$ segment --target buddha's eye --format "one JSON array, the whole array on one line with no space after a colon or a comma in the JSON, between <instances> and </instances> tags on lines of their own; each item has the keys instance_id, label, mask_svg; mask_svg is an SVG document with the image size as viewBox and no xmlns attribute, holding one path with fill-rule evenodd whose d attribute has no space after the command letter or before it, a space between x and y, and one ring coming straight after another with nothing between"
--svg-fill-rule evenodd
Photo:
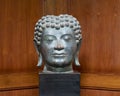
<instances>
[{"instance_id":1,"label":"buddha's eye","mask_svg":"<svg viewBox=\"0 0 120 96\"><path fill-rule=\"evenodd\" d=\"M55 37L51 35L48 35L44 36L44 41L48 43L52 43L53 40L54 42L55 38Z\"/></svg>"},{"instance_id":2,"label":"buddha's eye","mask_svg":"<svg viewBox=\"0 0 120 96\"><path fill-rule=\"evenodd\" d=\"M68 42L72 40L72 36L70 34L66 34L62 36L63 39Z\"/></svg>"}]
</instances>

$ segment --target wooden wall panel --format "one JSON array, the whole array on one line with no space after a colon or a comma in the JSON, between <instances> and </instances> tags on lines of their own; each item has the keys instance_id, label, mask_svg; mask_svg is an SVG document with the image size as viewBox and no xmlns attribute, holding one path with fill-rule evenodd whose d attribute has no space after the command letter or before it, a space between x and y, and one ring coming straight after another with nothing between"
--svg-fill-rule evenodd
<instances>
[{"instance_id":1,"label":"wooden wall panel","mask_svg":"<svg viewBox=\"0 0 120 96\"><path fill-rule=\"evenodd\" d=\"M39 96L38 93L39 95L38 91L39 92L38 88L34 88L36 89L26 89L18 90L6 91L0 92L0 96Z\"/></svg>"},{"instance_id":2,"label":"wooden wall panel","mask_svg":"<svg viewBox=\"0 0 120 96\"><path fill-rule=\"evenodd\" d=\"M69 14L71 14L78 18L79 22L80 21L82 28L83 39L81 47L80 57L81 67L81 72L96 73L120 74L120 42L120 22L120 0L70 0L68 4L69 8ZM80 70L79 67L78 70Z\"/></svg>"},{"instance_id":3,"label":"wooden wall panel","mask_svg":"<svg viewBox=\"0 0 120 96\"><path fill-rule=\"evenodd\" d=\"M23 89L34 88L38 88L39 86L39 77L37 72L24 72L20 73L20 72L18 73L4 74L0 75L0 91L13 90ZM80 88L95 89L103 90L107 90L120 91L120 76L118 75L114 75L100 74L96 74L82 73L80 77Z\"/></svg>"},{"instance_id":4,"label":"wooden wall panel","mask_svg":"<svg viewBox=\"0 0 120 96\"><path fill-rule=\"evenodd\" d=\"M34 88L36 89L28 89L26 90L22 89L24 90L20 90L8 91L0 92L0 96L39 96L39 92L38 88ZM83 89L81 89L81 91L80 96L120 96L120 92L116 91L111 91L97 90Z\"/></svg>"},{"instance_id":5,"label":"wooden wall panel","mask_svg":"<svg viewBox=\"0 0 120 96\"><path fill-rule=\"evenodd\" d=\"M44 9L44 15L48 15L52 14L53 15L66 14L68 10L67 6L68 8L67 4L67 0L43 0L44 2L43 1Z\"/></svg>"},{"instance_id":6,"label":"wooden wall panel","mask_svg":"<svg viewBox=\"0 0 120 96\"><path fill-rule=\"evenodd\" d=\"M36 70L37 59L37 55L33 44L33 40L34 28L35 24L37 21L43 14L42 0L5 0L1 0L0 3L0 42L0 73L8 73L26 71Z\"/></svg>"},{"instance_id":7,"label":"wooden wall panel","mask_svg":"<svg viewBox=\"0 0 120 96\"><path fill-rule=\"evenodd\" d=\"M118 91L111 91L97 90L85 89L81 89L81 93L80 96L120 96L120 92Z\"/></svg>"}]
</instances>

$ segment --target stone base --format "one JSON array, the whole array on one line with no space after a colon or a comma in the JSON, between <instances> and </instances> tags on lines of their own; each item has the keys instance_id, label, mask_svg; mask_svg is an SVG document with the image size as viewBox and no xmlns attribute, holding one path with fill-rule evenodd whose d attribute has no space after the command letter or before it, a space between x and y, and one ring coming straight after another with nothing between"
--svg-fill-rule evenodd
<instances>
[{"instance_id":1,"label":"stone base","mask_svg":"<svg viewBox=\"0 0 120 96\"><path fill-rule=\"evenodd\" d=\"M78 73L73 73L57 74L58 73L51 74L41 73L39 74L40 82L40 89L39 87L40 91L40 95L38 96L80 96L80 74Z\"/></svg>"}]
</instances>

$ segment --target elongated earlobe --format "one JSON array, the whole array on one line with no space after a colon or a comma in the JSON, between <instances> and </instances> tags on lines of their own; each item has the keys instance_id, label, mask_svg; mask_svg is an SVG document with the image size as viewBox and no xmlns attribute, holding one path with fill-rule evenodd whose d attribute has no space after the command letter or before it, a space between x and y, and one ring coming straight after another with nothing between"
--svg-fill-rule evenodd
<instances>
[{"instance_id":1,"label":"elongated earlobe","mask_svg":"<svg viewBox=\"0 0 120 96\"><path fill-rule=\"evenodd\" d=\"M78 57L78 53L77 55L76 53L75 58L74 60L76 61L74 61L76 66L80 66L79 60Z\"/></svg>"},{"instance_id":2,"label":"elongated earlobe","mask_svg":"<svg viewBox=\"0 0 120 96\"><path fill-rule=\"evenodd\" d=\"M35 41L34 40L34 45L38 55L38 62L37 66L40 67L42 64L42 56L39 50L39 47Z\"/></svg>"},{"instance_id":3,"label":"elongated earlobe","mask_svg":"<svg viewBox=\"0 0 120 96\"><path fill-rule=\"evenodd\" d=\"M37 66L40 67L42 64L42 57L41 52L39 55L38 62Z\"/></svg>"},{"instance_id":4,"label":"elongated earlobe","mask_svg":"<svg viewBox=\"0 0 120 96\"><path fill-rule=\"evenodd\" d=\"M79 58L78 58L79 56L80 45L81 45L82 37L81 38L80 40L77 48L77 51L74 59L74 62L76 66L80 66L80 63L79 63ZM81 35L82 36L82 35Z\"/></svg>"}]
</instances>

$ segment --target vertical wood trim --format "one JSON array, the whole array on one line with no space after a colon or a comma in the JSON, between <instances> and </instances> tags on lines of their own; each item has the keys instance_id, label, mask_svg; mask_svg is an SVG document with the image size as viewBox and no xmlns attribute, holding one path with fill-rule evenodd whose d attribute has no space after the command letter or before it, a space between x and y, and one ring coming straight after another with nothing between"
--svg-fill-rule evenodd
<instances>
[{"instance_id":1,"label":"vertical wood trim","mask_svg":"<svg viewBox=\"0 0 120 96\"><path fill-rule=\"evenodd\" d=\"M43 5L44 9L43 7L44 11L43 14L46 15L52 14L53 15L66 14L68 13L68 6L67 5L68 1L66 0L43 0Z\"/></svg>"},{"instance_id":2,"label":"vertical wood trim","mask_svg":"<svg viewBox=\"0 0 120 96\"><path fill-rule=\"evenodd\" d=\"M67 11L69 15L71 11L71 0L67 0Z\"/></svg>"},{"instance_id":3,"label":"vertical wood trim","mask_svg":"<svg viewBox=\"0 0 120 96\"><path fill-rule=\"evenodd\" d=\"M46 0L42 0L43 2L43 15L45 15L46 11Z\"/></svg>"},{"instance_id":4,"label":"vertical wood trim","mask_svg":"<svg viewBox=\"0 0 120 96\"><path fill-rule=\"evenodd\" d=\"M55 1L53 0L43 0L43 14L45 15L50 14L54 14L55 12L55 3L54 5Z\"/></svg>"}]
</instances>

